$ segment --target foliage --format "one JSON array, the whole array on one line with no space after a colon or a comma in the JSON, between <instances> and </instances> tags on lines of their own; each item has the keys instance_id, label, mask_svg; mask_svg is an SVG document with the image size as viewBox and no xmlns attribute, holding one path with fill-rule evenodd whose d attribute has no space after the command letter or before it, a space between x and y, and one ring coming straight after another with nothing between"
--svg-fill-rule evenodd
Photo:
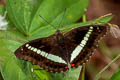
<instances>
[{"instance_id":1,"label":"foliage","mask_svg":"<svg viewBox=\"0 0 120 80\"><path fill-rule=\"evenodd\" d=\"M120 67L117 72L113 74L113 75L110 80L120 80Z\"/></svg>"},{"instance_id":2,"label":"foliage","mask_svg":"<svg viewBox=\"0 0 120 80\"><path fill-rule=\"evenodd\" d=\"M55 75L47 72L43 70L41 71L34 71L34 73L31 72L31 67L32 65L28 62L21 60L19 60L15 57L14 52L18 47L27 41L42 37L48 36L54 33L56 29L59 29L65 32L75 27L79 27L85 25L92 24L95 20L90 21L82 23L74 23L77 21L81 18L88 6L89 1L87 0L56 0L58 1L54 0L6 0L6 7L0 6L1 11L0 13L3 14L6 8L8 13L7 17L8 23L9 21L9 26L7 31L0 31L0 46L2 46L0 49L0 69L2 76L4 80L28 80L26 79L33 80L45 80L43 79L49 80L53 80L53 78L57 77L58 80L62 80L60 79L63 78L60 73ZM70 75L79 75L80 68L73 70L68 74ZM101 21L108 22L110 19L111 21L111 16L105 18L101 18L104 19ZM67 76L64 80L68 80L72 79L72 80L76 79L76 76L75 77L73 76L72 78ZM62 23L60 23L61 21L64 14L64 10L66 9L65 15L63 20ZM48 24L45 20L48 20L46 21L55 26L52 26ZM44 21L42 18L38 15L40 15L45 19ZM33 68L39 67L37 66L33 66ZM64 26L65 27L60 27L62 26Z\"/></svg>"}]
</instances>

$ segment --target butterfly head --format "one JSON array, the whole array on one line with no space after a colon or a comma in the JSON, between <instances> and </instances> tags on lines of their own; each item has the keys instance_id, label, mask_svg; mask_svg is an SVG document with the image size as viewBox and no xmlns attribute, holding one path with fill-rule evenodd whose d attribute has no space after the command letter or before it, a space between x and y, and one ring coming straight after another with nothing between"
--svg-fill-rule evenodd
<instances>
[{"instance_id":1,"label":"butterfly head","mask_svg":"<svg viewBox=\"0 0 120 80\"><path fill-rule=\"evenodd\" d=\"M56 32L56 36L57 35L61 34L61 30L57 30Z\"/></svg>"},{"instance_id":2,"label":"butterfly head","mask_svg":"<svg viewBox=\"0 0 120 80\"><path fill-rule=\"evenodd\" d=\"M63 35L61 31L59 30L57 30L56 33L56 37L58 41L64 40L63 39Z\"/></svg>"}]
</instances>

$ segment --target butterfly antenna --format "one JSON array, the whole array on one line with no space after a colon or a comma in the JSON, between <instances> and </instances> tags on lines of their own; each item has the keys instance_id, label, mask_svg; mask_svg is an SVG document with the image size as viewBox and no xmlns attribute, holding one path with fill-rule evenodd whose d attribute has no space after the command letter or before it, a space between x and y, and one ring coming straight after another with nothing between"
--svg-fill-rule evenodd
<instances>
[{"instance_id":1,"label":"butterfly antenna","mask_svg":"<svg viewBox=\"0 0 120 80\"><path fill-rule=\"evenodd\" d=\"M65 8L63 16L59 24L59 28L64 18L66 12L66 8Z\"/></svg>"},{"instance_id":2,"label":"butterfly antenna","mask_svg":"<svg viewBox=\"0 0 120 80\"><path fill-rule=\"evenodd\" d=\"M57 30L54 25L51 24L45 19L40 15L39 15L43 20L47 22L47 24L51 25L55 30Z\"/></svg>"}]
</instances>

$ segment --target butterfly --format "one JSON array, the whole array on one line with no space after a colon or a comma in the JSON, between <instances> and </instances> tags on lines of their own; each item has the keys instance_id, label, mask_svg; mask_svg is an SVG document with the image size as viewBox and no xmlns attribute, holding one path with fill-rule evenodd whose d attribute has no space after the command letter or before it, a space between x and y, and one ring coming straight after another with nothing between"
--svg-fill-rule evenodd
<instances>
[{"instance_id":1,"label":"butterfly","mask_svg":"<svg viewBox=\"0 0 120 80\"><path fill-rule=\"evenodd\" d=\"M49 72L63 72L69 70L69 68L72 68L77 67L87 62L92 55L94 50L97 46L100 39L105 35L109 29L110 28L106 26L96 25L87 25L89 26L84 26L75 28L68 32L64 33L63 33L59 30L56 31L55 34L54 34L50 36L37 39L30 41L26 43L17 49L14 53L15 54L17 58L29 61L30 62L33 64L38 65L44 69L45 70Z\"/></svg>"}]
</instances>

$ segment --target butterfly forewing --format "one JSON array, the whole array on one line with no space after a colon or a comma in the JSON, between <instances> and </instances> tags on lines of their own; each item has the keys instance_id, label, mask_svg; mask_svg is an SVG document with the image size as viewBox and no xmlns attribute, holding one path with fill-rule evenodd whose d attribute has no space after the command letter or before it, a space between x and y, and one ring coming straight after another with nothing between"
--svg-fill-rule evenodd
<instances>
[{"instance_id":1,"label":"butterfly forewing","mask_svg":"<svg viewBox=\"0 0 120 80\"><path fill-rule=\"evenodd\" d=\"M53 37L49 37L37 39L29 42L25 44L19 48L15 51L15 54L18 58L26 60L32 62L34 64L39 65L44 69L51 72L58 72L65 71L67 70L66 65L64 59L63 61L60 54L58 43L57 45L55 40L54 39L54 35Z\"/></svg>"}]
</instances>

